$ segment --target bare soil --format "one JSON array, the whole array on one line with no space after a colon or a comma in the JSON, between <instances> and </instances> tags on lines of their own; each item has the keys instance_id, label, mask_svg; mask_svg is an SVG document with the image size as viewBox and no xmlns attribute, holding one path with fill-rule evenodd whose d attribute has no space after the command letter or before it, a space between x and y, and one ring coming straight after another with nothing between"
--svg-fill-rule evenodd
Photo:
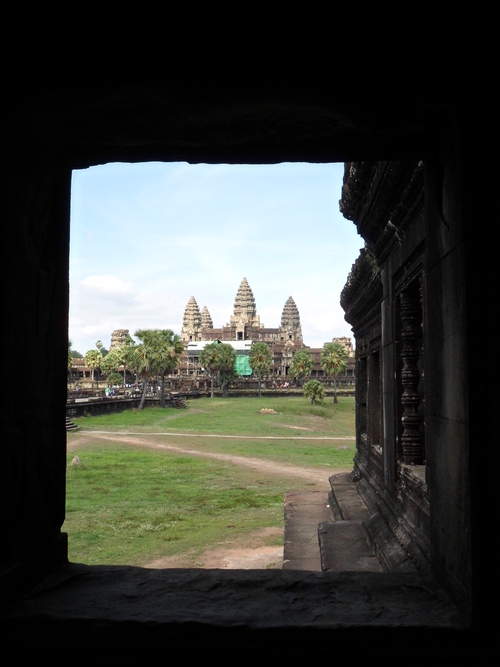
<instances>
[{"instance_id":1,"label":"bare soil","mask_svg":"<svg viewBox=\"0 0 500 667\"><path fill-rule=\"evenodd\" d=\"M295 477L303 482L308 490L329 490L328 477L344 470L331 468L326 475L324 469L299 467L256 458L239 456L203 451L203 438L175 436L169 435L167 444L166 437L158 434L129 434L93 431L89 432L74 433L68 441L68 452L95 444L98 440L122 443L141 448L178 452L195 456L228 461L234 464L262 471L268 475ZM243 540L234 540L209 548L197 558L196 567L210 569L281 569L283 562L283 546L268 546L274 536L278 537L283 535L283 528L265 528L246 536ZM180 554L146 563L144 567L163 568L188 567L185 555Z\"/></svg>"}]
</instances>

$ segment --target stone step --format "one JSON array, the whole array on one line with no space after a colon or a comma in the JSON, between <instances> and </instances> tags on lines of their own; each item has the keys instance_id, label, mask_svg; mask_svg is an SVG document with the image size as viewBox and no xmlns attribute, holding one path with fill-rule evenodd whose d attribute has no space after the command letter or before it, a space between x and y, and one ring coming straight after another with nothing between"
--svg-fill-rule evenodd
<instances>
[{"instance_id":1,"label":"stone step","mask_svg":"<svg viewBox=\"0 0 500 667\"><path fill-rule=\"evenodd\" d=\"M371 515L348 472L332 476L329 480L331 492L286 492L285 497L285 533L283 569L320 571L381 572L416 572L415 566L388 526L379 514Z\"/></svg>"},{"instance_id":2,"label":"stone step","mask_svg":"<svg viewBox=\"0 0 500 667\"><path fill-rule=\"evenodd\" d=\"M364 521L368 520L370 515L366 505L358 492L356 485L350 478L350 473L340 473L330 477L329 481L331 488L329 499L332 510L335 520L340 521Z\"/></svg>"},{"instance_id":3,"label":"stone step","mask_svg":"<svg viewBox=\"0 0 500 667\"><path fill-rule=\"evenodd\" d=\"M324 522L318 525L318 533L322 571L345 572L349 571L364 572L382 572L382 569L376 557L365 530L362 521L346 521Z\"/></svg>"},{"instance_id":4,"label":"stone step","mask_svg":"<svg viewBox=\"0 0 500 667\"><path fill-rule=\"evenodd\" d=\"M67 416L66 419L66 430L69 431L78 429L78 425L74 424Z\"/></svg>"}]
</instances>

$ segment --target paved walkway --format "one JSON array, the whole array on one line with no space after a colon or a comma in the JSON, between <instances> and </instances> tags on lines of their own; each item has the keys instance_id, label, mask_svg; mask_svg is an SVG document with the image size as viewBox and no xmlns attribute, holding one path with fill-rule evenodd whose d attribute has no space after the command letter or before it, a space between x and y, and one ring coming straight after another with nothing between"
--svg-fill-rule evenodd
<instances>
[{"instance_id":1,"label":"paved walkway","mask_svg":"<svg viewBox=\"0 0 500 667\"><path fill-rule=\"evenodd\" d=\"M284 558L283 569L342 572L348 571L361 572L381 572L382 570L369 541L363 522L368 520L369 513L357 491L354 483L349 480L349 473L333 475L330 479L333 492L288 492L285 496Z\"/></svg>"},{"instance_id":2,"label":"paved walkway","mask_svg":"<svg viewBox=\"0 0 500 667\"><path fill-rule=\"evenodd\" d=\"M334 520L328 501L328 492L311 491L307 492L292 491L285 494L284 504L285 510L285 518L283 564L283 569L321 571L321 562L318 535L318 524Z\"/></svg>"}]
</instances>

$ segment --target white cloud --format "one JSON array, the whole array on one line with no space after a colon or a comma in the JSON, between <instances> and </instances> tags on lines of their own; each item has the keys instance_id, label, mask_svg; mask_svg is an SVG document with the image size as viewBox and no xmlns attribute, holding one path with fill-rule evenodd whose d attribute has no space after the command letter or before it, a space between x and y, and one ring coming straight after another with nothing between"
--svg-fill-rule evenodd
<instances>
[{"instance_id":1,"label":"white cloud","mask_svg":"<svg viewBox=\"0 0 500 667\"><path fill-rule=\"evenodd\" d=\"M130 295L133 290L133 282L125 282L112 275L94 275L92 276L88 276L81 281L83 286L92 293L105 296L124 295Z\"/></svg>"}]
</instances>

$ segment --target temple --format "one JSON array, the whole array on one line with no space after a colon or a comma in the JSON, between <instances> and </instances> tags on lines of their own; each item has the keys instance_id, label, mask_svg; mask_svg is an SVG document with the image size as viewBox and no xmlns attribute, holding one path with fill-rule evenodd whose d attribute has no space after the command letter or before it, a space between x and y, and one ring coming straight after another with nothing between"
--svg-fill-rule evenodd
<instances>
[{"instance_id":1,"label":"temple","mask_svg":"<svg viewBox=\"0 0 500 667\"><path fill-rule=\"evenodd\" d=\"M255 297L246 277L240 283L235 298L233 312L227 324L219 328L215 328L208 308L205 304L201 310L194 296L190 296L184 311L181 334L185 349L180 358L179 366L171 375L167 383L170 389L189 391L203 387L202 377L205 375L199 363L199 355L206 344L216 340L233 344L237 354L236 370L240 380L237 388L254 388L251 378L252 372L246 360L253 341L266 342L270 349L272 357L271 369L267 377L270 381L286 378L292 358L298 350L307 348L313 359L311 377L328 383L329 378L325 374L321 366L321 352L323 348L315 348L304 345L299 310L292 296L288 297L283 307L279 326L274 328L265 327L258 314ZM350 337L336 337L331 341L342 343L349 355L348 366L345 373L339 376L340 383L350 388L354 388L355 376L354 349ZM85 366L85 360L75 358L69 373L70 382L90 380L91 370ZM129 329L116 329L111 334L110 349L121 346L130 335ZM121 368L120 373L125 373L125 381L134 382L131 369ZM98 379L105 378L96 370Z\"/></svg>"},{"instance_id":2,"label":"temple","mask_svg":"<svg viewBox=\"0 0 500 667\"><path fill-rule=\"evenodd\" d=\"M323 348L313 348L304 344L299 311L292 296L288 297L283 307L279 327L271 328L265 327L258 314L255 297L246 277L243 277L235 297L233 313L225 326L215 328L208 308L205 304L201 310L194 296L190 296L184 311L181 333L184 349L177 369L173 371L167 382L168 388L176 390L191 391L203 387L202 377L205 375L199 363L199 355L205 345L216 340L233 344L237 354L236 371L240 379L238 388L255 388L251 379L252 372L246 360L253 341L266 342L270 349L272 357L271 369L267 377L270 381L286 378L292 358L298 350L307 348L313 359L311 377L327 383L331 379L326 376L321 366L321 352ZM331 341L342 343L349 355L347 370L338 377L341 384L353 388L355 380L354 348L350 337L336 337ZM73 383L91 380L91 369L86 367L84 359L74 358L69 373L69 382ZM116 329L111 334L110 350L124 344L130 335L129 329ZM135 382L132 369L121 367L120 372L124 377L124 383ZM94 375L100 380L105 380L98 368ZM244 378L246 383L240 384Z\"/></svg>"},{"instance_id":3,"label":"temple","mask_svg":"<svg viewBox=\"0 0 500 667\"><path fill-rule=\"evenodd\" d=\"M286 376L291 359L296 351L304 347L303 342L299 311L292 297L288 298L283 308L280 327L274 328L265 328L259 317L253 292L245 276L241 282L236 294L233 313L228 323L220 328L214 328L212 320L206 305L201 312L194 296L189 298L184 314L181 337L186 347L191 369L191 373L195 372L198 355L206 343L217 340L233 343L239 357L247 356L252 341L265 341L269 346L273 356L272 375ZM238 365L242 375L250 375L252 371L241 361Z\"/></svg>"},{"instance_id":4,"label":"temple","mask_svg":"<svg viewBox=\"0 0 500 667\"><path fill-rule=\"evenodd\" d=\"M190 297L184 313L181 337L185 343L204 340L211 341L218 339L223 341L252 340L271 342L275 344L290 341L295 345L302 346L302 334L299 311L292 297L288 298L283 308L280 328L265 328L257 312L255 299L251 287L244 276L238 289L235 299L233 314L226 326L219 328L214 328L212 319L205 305L201 313L194 296Z\"/></svg>"}]
</instances>

